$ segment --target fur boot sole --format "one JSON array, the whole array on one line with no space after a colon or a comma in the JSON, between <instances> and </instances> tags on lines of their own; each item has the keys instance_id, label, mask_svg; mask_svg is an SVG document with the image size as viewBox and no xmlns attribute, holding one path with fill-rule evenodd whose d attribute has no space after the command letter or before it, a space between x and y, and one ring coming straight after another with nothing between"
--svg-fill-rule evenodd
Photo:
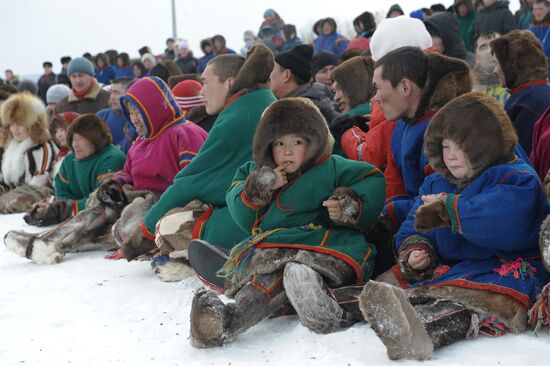
<instances>
[{"instance_id":1,"label":"fur boot sole","mask_svg":"<svg viewBox=\"0 0 550 366\"><path fill-rule=\"evenodd\" d=\"M192 304L190 316L190 340L193 347L200 348L209 348L223 345L224 341L224 334L226 327L226 315L225 306L216 293L203 287L195 293Z\"/></svg>"},{"instance_id":2,"label":"fur boot sole","mask_svg":"<svg viewBox=\"0 0 550 366\"><path fill-rule=\"evenodd\" d=\"M190 265L194 270L203 283L212 289L222 293L225 285L225 278L216 276L216 272L224 266L228 258L227 253L221 248L215 246L205 241L199 240L192 240L188 249L188 256Z\"/></svg>"},{"instance_id":3,"label":"fur boot sole","mask_svg":"<svg viewBox=\"0 0 550 366\"><path fill-rule=\"evenodd\" d=\"M430 359L433 353L434 346L418 315L408 300L405 292L401 289L385 283L370 281L365 286L359 300L360 307L364 316L386 347L389 358L393 360L402 359L424 360Z\"/></svg>"}]
</instances>

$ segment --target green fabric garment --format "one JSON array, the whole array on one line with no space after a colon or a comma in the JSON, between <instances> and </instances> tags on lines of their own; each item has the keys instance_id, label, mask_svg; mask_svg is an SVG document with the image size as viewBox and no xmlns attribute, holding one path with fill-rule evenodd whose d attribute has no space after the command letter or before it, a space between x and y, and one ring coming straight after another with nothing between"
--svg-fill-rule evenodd
<instances>
[{"instance_id":1,"label":"green fabric garment","mask_svg":"<svg viewBox=\"0 0 550 366\"><path fill-rule=\"evenodd\" d=\"M115 146L110 144L98 153L82 160L77 160L74 155L74 152L69 153L64 159L60 169L54 180L55 192L55 197L76 200L79 211L85 208L88 197L99 185L102 178L106 173L113 173L123 168L126 158L125 154Z\"/></svg>"},{"instance_id":2,"label":"green fabric garment","mask_svg":"<svg viewBox=\"0 0 550 366\"><path fill-rule=\"evenodd\" d=\"M475 53L475 33L476 17L475 12L471 11L466 17L462 17L457 14L455 16L459 26L460 31L460 35L465 45L466 50L470 52Z\"/></svg>"},{"instance_id":3,"label":"green fabric garment","mask_svg":"<svg viewBox=\"0 0 550 366\"><path fill-rule=\"evenodd\" d=\"M359 283L369 279L374 267L374 258L376 254L376 247L366 241L363 233L359 230L338 226L330 220L327 209L322 206L323 201L331 197L337 187L349 187L359 195L361 202L357 225L367 232L373 227L382 209L385 198L385 180L383 174L376 168L368 163L350 160L334 155L332 157L316 165L275 193L271 204L264 207L255 207L245 200L243 189L247 176L257 169L254 163L250 162L241 167L237 173L231 189L227 193L226 199L231 215L240 227L248 232L248 236L276 229L279 229L255 245L262 248L277 247L286 247L310 250L334 256L348 263L355 271Z\"/></svg>"},{"instance_id":4,"label":"green fabric garment","mask_svg":"<svg viewBox=\"0 0 550 366\"><path fill-rule=\"evenodd\" d=\"M225 194L230 185L236 171L243 164L252 159L252 142L256 127L264 110L276 99L270 89L263 88L248 93L238 98L225 107L218 116L206 140L196 156L189 165L179 172L175 177L173 183L162 195L157 203L149 209L144 218L145 227L153 233L157 222L161 218L171 209L178 207L183 207L195 199L220 207L225 206ZM212 244L219 244L214 240ZM217 217L220 212L215 212Z\"/></svg>"}]
</instances>

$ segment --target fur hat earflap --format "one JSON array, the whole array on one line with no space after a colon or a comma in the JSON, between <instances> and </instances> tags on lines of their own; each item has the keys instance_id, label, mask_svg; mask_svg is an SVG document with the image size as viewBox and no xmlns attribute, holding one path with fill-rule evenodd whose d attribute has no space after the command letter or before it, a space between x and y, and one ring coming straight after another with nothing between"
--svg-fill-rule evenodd
<instances>
[{"instance_id":1,"label":"fur hat earflap","mask_svg":"<svg viewBox=\"0 0 550 366\"><path fill-rule=\"evenodd\" d=\"M273 158L272 149L272 144L276 139L289 134L295 134L305 138L308 142L308 149L304 163L301 169L302 173L314 165L316 161L325 156L330 156L333 146L334 140L330 133L326 122L323 116L317 107L309 99L298 97L292 97L279 100L270 105L264 112L256 130L253 142L253 159L258 167L267 166L271 168L275 168L276 164Z\"/></svg>"},{"instance_id":2,"label":"fur hat earflap","mask_svg":"<svg viewBox=\"0 0 550 366\"><path fill-rule=\"evenodd\" d=\"M343 92L349 99L349 105L352 108L360 104L368 102L373 96L375 91L372 84L374 69L374 60L370 57L356 56L339 65L334 69L331 75L332 79L338 83Z\"/></svg>"},{"instance_id":3,"label":"fur hat earflap","mask_svg":"<svg viewBox=\"0 0 550 366\"><path fill-rule=\"evenodd\" d=\"M473 83L469 65L461 60L436 53L426 53L428 64L428 73L426 81L422 91L421 96L415 117L418 118L432 111L439 109L454 98L458 96L471 91Z\"/></svg>"},{"instance_id":4,"label":"fur hat earflap","mask_svg":"<svg viewBox=\"0 0 550 366\"><path fill-rule=\"evenodd\" d=\"M500 66L505 77L506 88L513 89L527 82L537 80L546 79L547 76L548 64L539 40L531 31L514 30L490 42L491 46L497 61Z\"/></svg>"},{"instance_id":5,"label":"fur hat earflap","mask_svg":"<svg viewBox=\"0 0 550 366\"><path fill-rule=\"evenodd\" d=\"M238 92L246 92L266 86L269 80L272 71L274 67L274 57L273 53L269 48L262 44L257 44L248 50L244 63L238 73L233 84L229 89L226 99L230 98Z\"/></svg>"},{"instance_id":6,"label":"fur hat earflap","mask_svg":"<svg viewBox=\"0 0 550 366\"><path fill-rule=\"evenodd\" d=\"M34 143L41 144L47 141L50 137L48 129L48 118L45 106L41 99L27 92L22 92L11 95L2 105L0 112L3 130L2 146L6 146L11 139L11 134L9 131L9 127L13 122L24 126L29 129L29 134Z\"/></svg>"},{"instance_id":7,"label":"fur hat earflap","mask_svg":"<svg viewBox=\"0 0 550 366\"><path fill-rule=\"evenodd\" d=\"M103 119L93 114L84 114L75 119L69 126L66 139L68 147L72 148L72 142L74 133L77 133L92 142L95 147L95 153L98 153L112 142L112 137L107 124Z\"/></svg>"},{"instance_id":8,"label":"fur hat earflap","mask_svg":"<svg viewBox=\"0 0 550 366\"><path fill-rule=\"evenodd\" d=\"M472 180L489 167L514 160L515 149L518 139L513 125L504 109L494 98L482 93L468 93L454 99L437 112L426 129L424 137L424 151L433 169L458 187L463 188ZM460 146L472 168L472 176L459 179L454 177L444 163L442 143L443 139L448 139Z\"/></svg>"}]
</instances>

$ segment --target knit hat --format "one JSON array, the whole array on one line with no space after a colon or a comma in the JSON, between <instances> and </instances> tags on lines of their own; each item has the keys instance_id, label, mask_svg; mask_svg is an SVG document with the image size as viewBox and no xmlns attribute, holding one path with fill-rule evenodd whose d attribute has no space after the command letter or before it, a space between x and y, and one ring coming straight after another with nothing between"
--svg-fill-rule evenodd
<instances>
[{"instance_id":1,"label":"knit hat","mask_svg":"<svg viewBox=\"0 0 550 366\"><path fill-rule=\"evenodd\" d=\"M310 45L298 45L288 51L280 53L275 56L275 62L285 69L289 69L292 73L303 81L309 81L311 78L311 65L313 54L313 47Z\"/></svg>"},{"instance_id":2,"label":"knit hat","mask_svg":"<svg viewBox=\"0 0 550 366\"><path fill-rule=\"evenodd\" d=\"M419 47L422 51L432 47L432 39L425 27L423 22L417 19L403 16L392 18L387 18L380 22L370 41L370 48L372 56L375 61L379 59L389 52L398 48L406 46Z\"/></svg>"},{"instance_id":3,"label":"knit hat","mask_svg":"<svg viewBox=\"0 0 550 366\"><path fill-rule=\"evenodd\" d=\"M72 142L74 133L77 133L92 142L95 148L95 153L98 153L112 142L112 137L107 124L103 119L93 114L84 114L75 119L69 126L66 139L67 143L67 146L72 147Z\"/></svg>"},{"instance_id":4,"label":"knit hat","mask_svg":"<svg viewBox=\"0 0 550 366\"><path fill-rule=\"evenodd\" d=\"M172 90L176 101L181 110L187 112L192 108L198 106L204 105L204 100L203 96L199 94L202 87L201 83L195 80L184 80L175 85Z\"/></svg>"},{"instance_id":5,"label":"knit hat","mask_svg":"<svg viewBox=\"0 0 550 366\"><path fill-rule=\"evenodd\" d=\"M74 73L81 73L90 75L95 77L95 73L93 64L88 60L85 58L79 57L70 61L70 62L67 69L67 75L70 75L69 76Z\"/></svg>"},{"instance_id":6,"label":"knit hat","mask_svg":"<svg viewBox=\"0 0 550 366\"><path fill-rule=\"evenodd\" d=\"M150 61L154 66L157 62L154 56L150 53L145 53L141 58L141 62L145 63L146 61Z\"/></svg>"},{"instance_id":7,"label":"knit hat","mask_svg":"<svg viewBox=\"0 0 550 366\"><path fill-rule=\"evenodd\" d=\"M264 12L263 16L264 18L269 17L274 17L276 16L276 12L272 9L268 9Z\"/></svg>"},{"instance_id":8,"label":"knit hat","mask_svg":"<svg viewBox=\"0 0 550 366\"><path fill-rule=\"evenodd\" d=\"M57 84L50 87L49 87L46 94L46 98L47 104L53 103L57 103L62 99L70 94L71 90L70 88L65 85L61 84Z\"/></svg>"},{"instance_id":9,"label":"knit hat","mask_svg":"<svg viewBox=\"0 0 550 366\"><path fill-rule=\"evenodd\" d=\"M349 43L345 50L345 51L352 50L357 50L361 52L365 52L365 51L369 50L370 44L370 43L369 39L362 37L358 37L360 38L353 38Z\"/></svg>"},{"instance_id":10,"label":"knit hat","mask_svg":"<svg viewBox=\"0 0 550 366\"><path fill-rule=\"evenodd\" d=\"M185 49L189 50L189 44L187 40L183 39L184 40L181 40L178 46L179 49Z\"/></svg>"},{"instance_id":11,"label":"knit hat","mask_svg":"<svg viewBox=\"0 0 550 366\"><path fill-rule=\"evenodd\" d=\"M313 56L311 63L311 74L313 77L322 69L327 66L332 65L336 66L339 60L338 56L330 52L322 51Z\"/></svg>"}]
</instances>

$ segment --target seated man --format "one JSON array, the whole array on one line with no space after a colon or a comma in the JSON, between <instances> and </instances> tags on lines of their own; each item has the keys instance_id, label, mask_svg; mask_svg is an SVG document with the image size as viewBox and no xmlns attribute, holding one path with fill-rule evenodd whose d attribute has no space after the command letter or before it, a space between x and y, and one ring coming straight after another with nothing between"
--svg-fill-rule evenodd
<instances>
[{"instance_id":1,"label":"seated man","mask_svg":"<svg viewBox=\"0 0 550 366\"><path fill-rule=\"evenodd\" d=\"M50 200L38 203L24 218L28 224L40 226L47 226L59 223L69 218L85 208L89 196L99 185L106 174L115 172L123 167L126 157L119 149L112 144L111 135L105 122L97 116L90 114L86 114L77 118L69 125L66 140L72 151L64 158L59 171L55 177L54 184L55 192L54 201Z\"/></svg>"}]
</instances>

